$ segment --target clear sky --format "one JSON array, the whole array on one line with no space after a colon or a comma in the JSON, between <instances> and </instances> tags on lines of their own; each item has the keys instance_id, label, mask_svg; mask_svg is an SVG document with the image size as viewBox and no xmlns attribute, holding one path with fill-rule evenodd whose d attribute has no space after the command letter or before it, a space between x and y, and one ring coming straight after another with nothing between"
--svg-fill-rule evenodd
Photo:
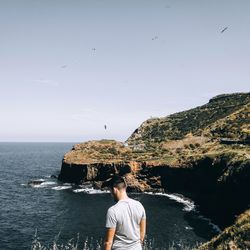
<instances>
[{"instance_id":1,"label":"clear sky","mask_svg":"<svg viewBox=\"0 0 250 250\"><path fill-rule=\"evenodd\" d=\"M151 117L163 116L204 104L212 97L218 94L237 92L250 92L250 0L0 0L0 135L0 141L65 141L78 142L93 139L112 138L123 141L145 120ZM107 129L103 129L106 123ZM227 27L226 31L220 32Z\"/></svg>"}]
</instances>

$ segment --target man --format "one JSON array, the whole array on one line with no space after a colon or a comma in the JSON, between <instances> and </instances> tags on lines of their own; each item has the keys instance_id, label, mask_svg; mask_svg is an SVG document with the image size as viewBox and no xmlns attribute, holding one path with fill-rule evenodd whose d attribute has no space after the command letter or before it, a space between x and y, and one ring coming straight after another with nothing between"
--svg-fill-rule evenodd
<instances>
[{"instance_id":1,"label":"man","mask_svg":"<svg viewBox=\"0 0 250 250\"><path fill-rule=\"evenodd\" d=\"M128 197L126 191L127 186L126 181L121 176L115 175L111 180L106 183L106 186L108 186L114 199L117 203L113 206L109 208L107 213L106 220L106 235L104 245L104 250L126 250L124 249L133 250L141 250L143 241L145 236L146 226L146 216L144 208L140 202L135 200Z\"/></svg>"}]
</instances>

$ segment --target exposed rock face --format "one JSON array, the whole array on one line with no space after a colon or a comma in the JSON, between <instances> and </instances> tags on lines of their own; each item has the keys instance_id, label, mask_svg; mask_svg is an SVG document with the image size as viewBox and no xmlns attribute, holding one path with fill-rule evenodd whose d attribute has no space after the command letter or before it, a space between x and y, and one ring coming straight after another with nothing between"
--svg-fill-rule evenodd
<instances>
[{"instance_id":1,"label":"exposed rock face","mask_svg":"<svg viewBox=\"0 0 250 250\"><path fill-rule=\"evenodd\" d=\"M111 176L115 174L123 175L132 171L131 168L130 163L122 163L124 162L116 163L100 163L84 164L86 163L80 164L68 164L64 162L62 164L61 172L59 176L59 180L61 180L65 182L69 182L79 184L86 181L103 181L107 180Z\"/></svg>"},{"instance_id":2,"label":"exposed rock face","mask_svg":"<svg viewBox=\"0 0 250 250\"><path fill-rule=\"evenodd\" d=\"M131 135L126 144L112 140L92 141L75 145L73 149L64 156L59 180L78 184L91 182L96 188L101 188L103 182L115 174L119 174L125 176L129 185L128 191L160 191L179 192L194 199L198 205L201 212L211 218L216 223L223 227L230 225L233 221L235 216L243 212L250 203L250 148L247 142L250 137L250 93L239 93L228 95L221 95L211 99L208 104L186 111L174 114L166 117L147 120ZM231 143L223 143L226 141Z\"/></svg>"}]
</instances>

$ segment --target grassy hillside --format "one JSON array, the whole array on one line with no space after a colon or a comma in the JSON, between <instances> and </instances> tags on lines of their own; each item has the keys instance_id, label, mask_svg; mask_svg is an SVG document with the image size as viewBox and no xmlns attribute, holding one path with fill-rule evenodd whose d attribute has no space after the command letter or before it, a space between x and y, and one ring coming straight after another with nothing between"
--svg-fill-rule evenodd
<instances>
[{"instance_id":1,"label":"grassy hillside","mask_svg":"<svg viewBox=\"0 0 250 250\"><path fill-rule=\"evenodd\" d=\"M204 129L203 134L210 137L215 139L220 138L242 141L249 141L250 139L250 103L248 103L238 110L221 119L218 120L208 126Z\"/></svg>"},{"instance_id":2,"label":"grassy hillside","mask_svg":"<svg viewBox=\"0 0 250 250\"><path fill-rule=\"evenodd\" d=\"M244 124L249 121L249 109L250 97L250 93L235 93L237 94L221 95L213 98L205 105L181 112L170 115L166 117L150 119L142 123L142 125L134 131L132 135L128 138L127 142L131 147L140 148L146 148L155 143L172 140L179 140L184 138L189 133L199 136L203 134L204 129L206 129L206 134L216 136L224 136L230 136L230 138L234 138L234 136L241 137L240 131L248 133L249 127L244 128ZM238 131L236 127L234 133L224 132L223 127L220 131L217 123L214 128L212 125L213 124L237 111L239 112L236 119L231 123L237 121L243 130ZM224 129L230 129L229 122L228 120L225 124ZM243 116L241 109L244 109L246 117ZM208 133L208 127L211 126L210 133ZM243 122L239 122L240 119Z\"/></svg>"},{"instance_id":3,"label":"grassy hillside","mask_svg":"<svg viewBox=\"0 0 250 250\"><path fill-rule=\"evenodd\" d=\"M89 141L84 143L76 144L71 151L65 154L64 157L64 161L65 163L82 164L88 164L99 163L106 162L104 163L112 162L114 163L123 161L127 158L131 158L130 157L132 150L129 148L124 146L124 144L120 142L118 142L114 140L104 140L96 141L92 140L94 141Z\"/></svg>"}]
</instances>

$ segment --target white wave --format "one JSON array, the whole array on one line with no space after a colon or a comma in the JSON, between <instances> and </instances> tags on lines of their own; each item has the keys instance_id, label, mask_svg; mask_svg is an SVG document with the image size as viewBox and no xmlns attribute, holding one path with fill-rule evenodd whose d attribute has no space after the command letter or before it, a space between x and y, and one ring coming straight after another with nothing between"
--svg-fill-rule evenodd
<instances>
[{"instance_id":1,"label":"white wave","mask_svg":"<svg viewBox=\"0 0 250 250\"><path fill-rule=\"evenodd\" d=\"M69 183L64 183L63 186L71 186L71 184Z\"/></svg>"},{"instance_id":2,"label":"white wave","mask_svg":"<svg viewBox=\"0 0 250 250\"><path fill-rule=\"evenodd\" d=\"M33 181L40 181L44 182L46 180L42 178L38 179L31 180Z\"/></svg>"},{"instance_id":3,"label":"white wave","mask_svg":"<svg viewBox=\"0 0 250 250\"><path fill-rule=\"evenodd\" d=\"M100 190L92 188L79 188L81 189L77 189L73 190L74 193L78 193L81 192L89 194L98 194L109 193L109 191L105 190Z\"/></svg>"},{"instance_id":4,"label":"white wave","mask_svg":"<svg viewBox=\"0 0 250 250\"><path fill-rule=\"evenodd\" d=\"M70 189L73 187L71 186L67 186L69 185L65 186L60 186L52 187L53 190L61 190Z\"/></svg>"},{"instance_id":5,"label":"white wave","mask_svg":"<svg viewBox=\"0 0 250 250\"><path fill-rule=\"evenodd\" d=\"M85 192L86 192L86 189L82 188L81 189L77 189L73 190L74 193Z\"/></svg>"},{"instance_id":6,"label":"white wave","mask_svg":"<svg viewBox=\"0 0 250 250\"><path fill-rule=\"evenodd\" d=\"M43 184L43 186L40 184L30 184L28 185L34 188L41 188L45 187Z\"/></svg>"},{"instance_id":7,"label":"white wave","mask_svg":"<svg viewBox=\"0 0 250 250\"><path fill-rule=\"evenodd\" d=\"M46 181L41 184L42 185L52 185L57 184L57 182L51 181Z\"/></svg>"},{"instance_id":8,"label":"white wave","mask_svg":"<svg viewBox=\"0 0 250 250\"><path fill-rule=\"evenodd\" d=\"M185 226L185 229L188 230L192 230L193 228L189 226Z\"/></svg>"},{"instance_id":9,"label":"white wave","mask_svg":"<svg viewBox=\"0 0 250 250\"><path fill-rule=\"evenodd\" d=\"M182 196L174 194L166 194L166 196L173 200L178 201L176 202L184 204L184 206L183 210L186 211L191 211L195 209L195 205L193 201Z\"/></svg>"},{"instance_id":10,"label":"white wave","mask_svg":"<svg viewBox=\"0 0 250 250\"><path fill-rule=\"evenodd\" d=\"M40 184L33 184L35 185L30 184L34 187L39 188L47 187L48 186L58 184L56 182L50 181L45 181Z\"/></svg>"},{"instance_id":11,"label":"white wave","mask_svg":"<svg viewBox=\"0 0 250 250\"><path fill-rule=\"evenodd\" d=\"M190 212L191 211L195 209L195 205L193 201L182 196L178 194L174 194L160 193L146 192L146 194L152 195L156 195L165 196L172 200L174 200L179 203L182 203L184 206L183 210L186 211Z\"/></svg>"}]
</instances>

